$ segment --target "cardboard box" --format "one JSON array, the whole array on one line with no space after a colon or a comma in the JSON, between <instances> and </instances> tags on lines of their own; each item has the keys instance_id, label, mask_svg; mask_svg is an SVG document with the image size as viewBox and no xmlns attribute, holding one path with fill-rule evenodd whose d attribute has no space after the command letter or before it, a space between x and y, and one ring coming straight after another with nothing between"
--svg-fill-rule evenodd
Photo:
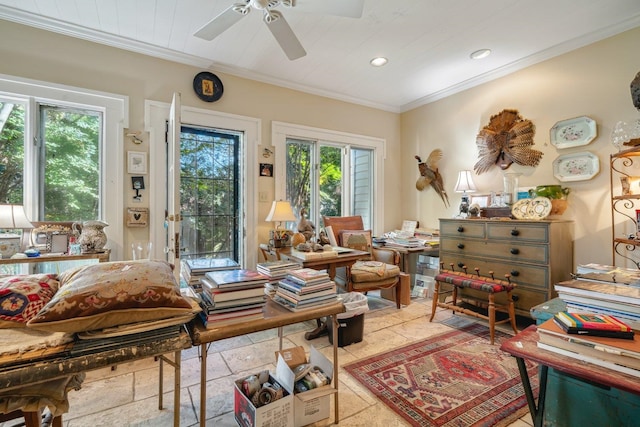
<instances>
[{"instance_id":1,"label":"cardboard box","mask_svg":"<svg viewBox=\"0 0 640 427\"><path fill-rule=\"evenodd\" d=\"M411 301L411 284L410 275L406 273L400 272L400 283L395 286L400 286L401 290L401 301L400 301L402 305L409 305ZM395 289L391 288L389 289L381 289L380 292L381 297L391 301L395 301Z\"/></svg>"},{"instance_id":2,"label":"cardboard box","mask_svg":"<svg viewBox=\"0 0 640 427\"><path fill-rule=\"evenodd\" d=\"M330 396L338 391L331 385L327 385L301 393L294 393L294 427L300 427L308 425L330 417ZM333 382L333 364L321 353L311 346L308 363L314 366L318 366L326 375L331 377ZM303 346L278 352L278 364L282 360L284 364L283 354L299 354L300 349L304 352ZM301 363L293 362L288 368L291 375L291 382L285 388L290 387L294 390L294 378L293 369Z\"/></svg>"},{"instance_id":3,"label":"cardboard box","mask_svg":"<svg viewBox=\"0 0 640 427\"><path fill-rule=\"evenodd\" d=\"M279 356L275 375L270 374L269 381L276 381L285 388L285 396L267 405L256 408L248 397L242 392L242 384L244 378L235 381L234 388L234 413L235 419L240 427L294 427L294 416L293 418L294 406L293 386L294 377L293 373L284 360Z\"/></svg>"}]
</instances>

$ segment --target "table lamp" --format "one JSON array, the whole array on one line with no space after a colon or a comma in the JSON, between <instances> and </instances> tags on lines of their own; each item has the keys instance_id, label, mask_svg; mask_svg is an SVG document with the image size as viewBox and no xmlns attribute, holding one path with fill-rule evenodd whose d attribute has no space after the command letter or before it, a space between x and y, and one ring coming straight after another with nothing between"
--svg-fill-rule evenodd
<instances>
[{"instance_id":1,"label":"table lamp","mask_svg":"<svg viewBox=\"0 0 640 427\"><path fill-rule=\"evenodd\" d=\"M281 201L273 201L271 209L265 220L271 222L276 222L277 224L275 229L270 231L270 245L276 248L284 247L289 239L289 235L286 230L282 230L280 229L282 222L292 221L293 222L297 221L292 208L289 202L280 200Z\"/></svg>"},{"instance_id":2,"label":"table lamp","mask_svg":"<svg viewBox=\"0 0 640 427\"><path fill-rule=\"evenodd\" d=\"M22 205L0 204L0 229L6 231L2 234L0 234L0 252L2 256L8 258L12 256L16 253L22 250L21 236L13 233L7 233L6 230L25 229L32 229L33 226L26 216Z\"/></svg>"},{"instance_id":3,"label":"table lamp","mask_svg":"<svg viewBox=\"0 0 640 427\"><path fill-rule=\"evenodd\" d=\"M454 191L463 193L460 204L458 217L464 218L468 217L469 207L469 197L467 194L467 192L471 193L476 191L475 185L473 182L471 172L470 170L464 170L459 172L457 182L455 186Z\"/></svg>"}]
</instances>

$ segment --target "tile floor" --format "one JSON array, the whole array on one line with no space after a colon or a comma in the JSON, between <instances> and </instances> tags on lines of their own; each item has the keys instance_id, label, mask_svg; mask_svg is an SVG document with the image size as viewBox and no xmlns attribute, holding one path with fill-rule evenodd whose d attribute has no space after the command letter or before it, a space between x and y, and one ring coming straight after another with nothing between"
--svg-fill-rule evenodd
<instances>
[{"instance_id":1,"label":"tile floor","mask_svg":"<svg viewBox=\"0 0 640 427\"><path fill-rule=\"evenodd\" d=\"M158 362L149 359L135 363L119 365L115 370L105 369L89 372L80 391L70 391L70 411L63 416L63 425L67 427L128 426L171 426L173 418L173 370L165 366L164 385L164 409L158 410ZM274 370L274 353L278 348L277 329L213 343L208 353L207 382L207 426L237 426L233 414L233 398L232 389L234 380L264 369ZM433 323L429 323L427 315L431 309L431 299L414 299L410 305L397 310L394 305L365 314L363 341L339 348L339 364L342 365L450 329L439 322L452 314L440 308ZM339 374L339 425L345 427L383 427L404 426L409 425L341 370ZM181 398L181 426L198 426L200 365L197 348L192 348L182 353ZM332 348L326 335L310 341L305 340L304 333L315 328L315 322L305 322L284 328L284 348L301 345L308 349L311 344L332 359ZM531 417L527 415L509 427L525 427L533 425ZM333 399L331 399L331 418L314 424L320 427L333 425ZM8 427L16 424L0 423L0 427Z\"/></svg>"}]
</instances>

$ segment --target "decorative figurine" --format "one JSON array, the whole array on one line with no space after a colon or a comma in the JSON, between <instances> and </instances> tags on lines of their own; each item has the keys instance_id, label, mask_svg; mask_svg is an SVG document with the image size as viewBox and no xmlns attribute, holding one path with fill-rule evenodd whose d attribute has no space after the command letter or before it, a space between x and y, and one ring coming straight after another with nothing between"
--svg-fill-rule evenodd
<instances>
[{"instance_id":1,"label":"decorative figurine","mask_svg":"<svg viewBox=\"0 0 640 427\"><path fill-rule=\"evenodd\" d=\"M304 235L307 241L310 241L315 235L315 225L310 221L306 217L307 212L305 207L300 210L300 220L297 227L298 231Z\"/></svg>"}]
</instances>

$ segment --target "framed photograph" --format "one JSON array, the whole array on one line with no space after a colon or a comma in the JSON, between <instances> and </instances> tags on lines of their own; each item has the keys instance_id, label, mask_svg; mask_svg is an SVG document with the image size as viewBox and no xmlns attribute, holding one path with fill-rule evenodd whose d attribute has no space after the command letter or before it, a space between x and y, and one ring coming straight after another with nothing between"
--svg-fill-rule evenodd
<instances>
[{"instance_id":1,"label":"framed photograph","mask_svg":"<svg viewBox=\"0 0 640 427\"><path fill-rule=\"evenodd\" d=\"M472 194L471 196L470 194L470 205L477 204L481 208L485 208L490 206L491 202L491 196L488 194L480 194L476 195Z\"/></svg>"},{"instance_id":2,"label":"framed photograph","mask_svg":"<svg viewBox=\"0 0 640 427\"><path fill-rule=\"evenodd\" d=\"M128 159L128 173L133 174L147 174L147 154L144 152L127 151Z\"/></svg>"},{"instance_id":3,"label":"framed photograph","mask_svg":"<svg viewBox=\"0 0 640 427\"><path fill-rule=\"evenodd\" d=\"M46 251L50 253L65 253L68 251L69 233L61 232L48 232L46 238Z\"/></svg>"},{"instance_id":4,"label":"framed photograph","mask_svg":"<svg viewBox=\"0 0 640 427\"><path fill-rule=\"evenodd\" d=\"M273 164L264 163L260 163L260 176L269 177L273 177Z\"/></svg>"},{"instance_id":5,"label":"framed photograph","mask_svg":"<svg viewBox=\"0 0 640 427\"><path fill-rule=\"evenodd\" d=\"M632 176L628 177L628 193L624 194L626 195L640 195L640 176ZM625 190L625 185L623 182L623 195Z\"/></svg>"}]
</instances>

